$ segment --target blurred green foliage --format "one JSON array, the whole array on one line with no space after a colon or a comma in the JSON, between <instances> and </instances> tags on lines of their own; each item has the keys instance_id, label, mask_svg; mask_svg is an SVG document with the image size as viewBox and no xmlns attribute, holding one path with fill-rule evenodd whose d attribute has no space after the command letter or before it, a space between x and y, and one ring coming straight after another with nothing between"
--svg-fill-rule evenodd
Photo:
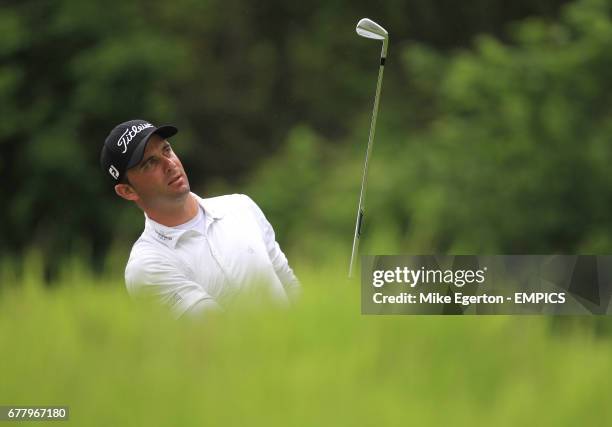
<instances>
[{"instance_id":1,"label":"blurred green foliage","mask_svg":"<svg viewBox=\"0 0 612 427\"><path fill-rule=\"evenodd\" d=\"M492 318L360 317L355 287L345 282L380 46L357 37L352 28L365 15L382 23L392 34L368 189L361 250L365 253L612 253L610 160L612 33L611 0L579 0L560 9L566 1L412 0L334 2L152 1L6 0L0 10L0 225L0 346L2 350L0 403L72 405L74 425L226 424L305 425L405 425L407 420L423 425L610 425L606 390L611 350L607 320L564 324L534 317ZM246 313L203 323L175 322L127 299L122 282L127 251L142 229L142 213L114 196L97 165L102 141L114 123L138 116L159 123L174 122L181 130L173 142L189 173L193 189L203 196L240 191L251 195L267 214L307 291L299 308L289 313ZM20 259L27 248L36 248L35 255ZM548 333L561 325L562 335Z\"/></svg>"},{"instance_id":2,"label":"blurred green foliage","mask_svg":"<svg viewBox=\"0 0 612 427\"><path fill-rule=\"evenodd\" d=\"M473 46L447 55L416 42L391 51L390 67L404 76L403 87L393 80L384 83L378 132L371 166L363 240L365 253L407 253L609 253L612 249L612 179L608 169L612 156L609 139L612 135L612 93L608 67L612 64L612 36L611 3L603 0L583 0L564 9L557 23L532 18L511 27L512 38L507 44L487 35L477 37ZM335 240L349 249L361 168L355 159L365 151L368 121L362 120L346 143L330 154L330 141L303 133L302 142L289 139L289 147L253 178L250 192L265 205L272 207L273 216L289 218L277 223L298 251L305 250L314 257ZM319 185L310 185L312 171L319 173ZM279 194L295 188L303 198ZM293 147L308 151L297 156Z\"/></svg>"},{"instance_id":3,"label":"blurred green foliage","mask_svg":"<svg viewBox=\"0 0 612 427\"><path fill-rule=\"evenodd\" d=\"M561 335L551 334L547 317L510 316L360 316L356 287L333 267L299 272L307 291L298 305L288 312L267 307L195 321L172 321L167 313L126 299L121 281L101 287L98 279L83 273L89 268L76 262L62 272L59 287L43 287L40 256L28 257L28 273L9 286L0 287L0 346L2 350L0 403L20 405L69 405L70 425L103 426L177 425L184 426L219 425L288 426L418 425L423 426L496 426L539 425L544 426L609 425L612 415L608 393L612 344L609 338L598 339L589 329L580 326Z\"/></svg>"},{"instance_id":4,"label":"blurred green foliage","mask_svg":"<svg viewBox=\"0 0 612 427\"><path fill-rule=\"evenodd\" d=\"M609 252L612 247L608 217L612 193L607 171L610 104L608 66L612 61L612 24L609 0L581 0L560 9L565 1L475 1L459 6L449 1L395 0L373 8L370 2L248 3L243 0L154 2L61 1L6 1L0 13L0 143L1 257L17 256L30 246L43 251L48 273L58 274L64 258L76 253L90 260L98 273L107 268L107 253L124 254L142 229L142 213L116 197L98 167L98 155L104 137L116 122L136 117L177 124L181 130L174 143L189 173L194 191L204 196L228 192L249 192L268 215L284 248L313 265L331 253L349 253L375 83L379 46L355 36L353 29L357 19L366 15L383 23L392 34L369 184L362 246L365 252L543 253Z\"/></svg>"}]
</instances>

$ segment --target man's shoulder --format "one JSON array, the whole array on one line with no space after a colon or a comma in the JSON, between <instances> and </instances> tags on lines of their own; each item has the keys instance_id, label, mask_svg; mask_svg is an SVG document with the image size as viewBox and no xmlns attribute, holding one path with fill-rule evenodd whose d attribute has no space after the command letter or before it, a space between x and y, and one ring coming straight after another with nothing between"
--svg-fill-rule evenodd
<instances>
[{"instance_id":1,"label":"man's shoulder","mask_svg":"<svg viewBox=\"0 0 612 427\"><path fill-rule=\"evenodd\" d=\"M247 207L252 207L257 205L255 203L248 195L235 193L235 194L222 195L208 198L202 198L196 195L200 201L205 210L208 209L215 213L231 213L236 210L241 210Z\"/></svg>"},{"instance_id":2,"label":"man's shoulder","mask_svg":"<svg viewBox=\"0 0 612 427\"><path fill-rule=\"evenodd\" d=\"M135 241L130 252L130 256L142 253L145 253L151 255L158 254L163 255L164 246L158 242L151 236L145 231L143 231L139 238Z\"/></svg>"},{"instance_id":3,"label":"man's shoulder","mask_svg":"<svg viewBox=\"0 0 612 427\"><path fill-rule=\"evenodd\" d=\"M125 269L125 278L128 291L133 291L137 285L151 282L152 278L163 272L173 268L176 264L175 259L167 247L143 233L137 241L133 245Z\"/></svg>"},{"instance_id":4,"label":"man's shoulder","mask_svg":"<svg viewBox=\"0 0 612 427\"><path fill-rule=\"evenodd\" d=\"M243 194L235 193L231 194L216 196L214 197L202 198L196 195L204 204L208 204L216 206L221 206L229 204L239 203L243 203L246 201L251 200L250 196Z\"/></svg>"},{"instance_id":5,"label":"man's shoulder","mask_svg":"<svg viewBox=\"0 0 612 427\"><path fill-rule=\"evenodd\" d=\"M171 253L167 247L154 239L145 232L143 232L136 242L132 246L127 264L125 269L138 270L150 268L153 265L168 261L172 258Z\"/></svg>"}]
</instances>

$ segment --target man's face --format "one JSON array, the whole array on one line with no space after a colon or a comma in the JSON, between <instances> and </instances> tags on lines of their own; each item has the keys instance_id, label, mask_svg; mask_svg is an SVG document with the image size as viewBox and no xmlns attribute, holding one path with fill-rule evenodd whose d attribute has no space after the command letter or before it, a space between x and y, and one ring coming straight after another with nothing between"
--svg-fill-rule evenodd
<instances>
[{"instance_id":1,"label":"man's face","mask_svg":"<svg viewBox=\"0 0 612 427\"><path fill-rule=\"evenodd\" d=\"M166 140L157 135L152 135L147 144L142 161L136 166L127 170L127 177L134 192L132 200L145 206L153 206L175 201L189 194L190 188L187 176L180 161Z\"/></svg>"}]
</instances>

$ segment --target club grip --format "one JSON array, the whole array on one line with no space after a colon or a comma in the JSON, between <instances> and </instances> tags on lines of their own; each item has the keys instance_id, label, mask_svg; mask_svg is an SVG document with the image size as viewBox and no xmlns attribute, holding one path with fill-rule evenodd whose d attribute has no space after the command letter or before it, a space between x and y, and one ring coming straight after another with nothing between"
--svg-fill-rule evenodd
<instances>
[{"instance_id":1,"label":"club grip","mask_svg":"<svg viewBox=\"0 0 612 427\"><path fill-rule=\"evenodd\" d=\"M357 236L360 237L361 233L362 219L363 221L364 212L362 208L359 212L358 222L357 231Z\"/></svg>"}]
</instances>

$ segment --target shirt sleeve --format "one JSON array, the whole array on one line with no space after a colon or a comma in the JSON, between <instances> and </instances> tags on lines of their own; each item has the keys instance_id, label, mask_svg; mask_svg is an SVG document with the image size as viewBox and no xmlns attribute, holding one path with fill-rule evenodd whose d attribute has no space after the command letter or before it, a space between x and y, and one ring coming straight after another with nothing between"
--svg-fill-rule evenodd
<instances>
[{"instance_id":1,"label":"shirt sleeve","mask_svg":"<svg viewBox=\"0 0 612 427\"><path fill-rule=\"evenodd\" d=\"M274 269L284 288L290 300L295 301L299 296L301 292L301 285L290 266L286 257L275 239L275 233L272 226L267 219L259 207L249 196L243 195L249 207L255 216L260 227L266 248Z\"/></svg>"},{"instance_id":2,"label":"shirt sleeve","mask_svg":"<svg viewBox=\"0 0 612 427\"><path fill-rule=\"evenodd\" d=\"M169 307L177 318L186 315L197 315L202 313L221 309L213 297L206 293L199 284L187 278L185 274L176 266L158 254L142 250L132 252L125 271L126 286L129 294L133 297L139 299L157 299L163 304Z\"/></svg>"}]
</instances>

